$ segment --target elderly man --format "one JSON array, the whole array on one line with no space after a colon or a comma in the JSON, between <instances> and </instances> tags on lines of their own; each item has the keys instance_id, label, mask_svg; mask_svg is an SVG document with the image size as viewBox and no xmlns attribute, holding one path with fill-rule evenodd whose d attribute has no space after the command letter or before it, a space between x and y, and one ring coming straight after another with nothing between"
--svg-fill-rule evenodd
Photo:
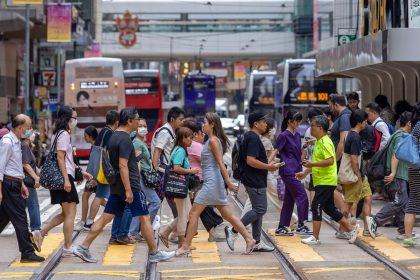
<instances>
[{"instance_id":1,"label":"elderly man","mask_svg":"<svg viewBox=\"0 0 420 280\"><path fill-rule=\"evenodd\" d=\"M20 114L13 119L12 124L12 130L2 138L0 145L0 234L10 221L13 225L15 229L19 247L21 254L21 262L41 262L45 260L44 258L36 255L30 239L30 233L28 227L28 223L26 211L26 204L25 200L29 194L28 190L22 183L24 176L22 164L22 159L21 144L20 140L27 130L31 130L31 120L27 115Z\"/></svg>"}]
</instances>

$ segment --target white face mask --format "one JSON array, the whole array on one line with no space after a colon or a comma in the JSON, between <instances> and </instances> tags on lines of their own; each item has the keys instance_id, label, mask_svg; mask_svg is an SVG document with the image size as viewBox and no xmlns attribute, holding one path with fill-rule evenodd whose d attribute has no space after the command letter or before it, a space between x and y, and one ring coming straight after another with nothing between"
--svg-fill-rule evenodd
<instances>
[{"instance_id":1,"label":"white face mask","mask_svg":"<svg viewBox=\"0 0 420 280\"><path fill-rule=\"evenodd\" d=\"M146 127L140 127L139 129L138 127L138 132L140 136L145 137L147 135L148 131Z\"/></svg>"},{"instance_id":2,"label":"white face mask","mask_svg":"<svg viewBox=\"0 0 420 280\"><path fill-rule=\"evenodd\" d=\"M70 129L73 130L77 125L77 119L71 119L69 125Z\"/></svg>"},{"instance_id":3,"label":"white face mask","mask_svg":"<svg viewBox=\"0 0 420 280\"><path fill-rule=\"evenodd\" d=\"M34 134L31 134L29 138L31 142L34 142L35 140L35 136L37 136L33 133Z\"/></svg>"}]
</instances>

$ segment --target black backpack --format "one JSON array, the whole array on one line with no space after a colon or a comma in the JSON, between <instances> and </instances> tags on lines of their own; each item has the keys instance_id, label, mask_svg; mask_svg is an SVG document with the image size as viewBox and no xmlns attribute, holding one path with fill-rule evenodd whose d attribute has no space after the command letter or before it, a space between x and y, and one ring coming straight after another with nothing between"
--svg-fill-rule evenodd
<instances>
[{"instance_id":1,"label":"black backpack","mask_svg":"<svg viewBox=\"0 0 420 280\"><path fill-rule=\"evenodd\" d=\"M387 145L381 150L374 154L370 161L368 168L367 175L369 183L373 183L377 181L383 181L385 176L387 175L387 155L388 149L390 145L394 140L395 136L399 134L399 132L396 132L388 141Z\"/></svg>"},{"instance_id":2,"label":"black backpack","mask_svg":"<svg viewBox=\"0 0 420 280\"><path fill-rule=\"evenodd\" d=\"M232 162L233 178L240 181L242 178L244 171L245 160L243 154L243 135L239 135L241 136L238 136L236 141L232 150Z\"/></svg>"},{"instance_id":3,"label":"black backpack","mask_svg":"<svg viewBox=\"0 0 420 280\"><path fill-rule=\"evenodd\" d=\"M379 149L381 141L382 135L374 126L368 125L367 125L365 129L360 132L361 142L362 152L362 156L363 160L368 160L372 158L377 152Z\"/></svg>"}]
</instances>

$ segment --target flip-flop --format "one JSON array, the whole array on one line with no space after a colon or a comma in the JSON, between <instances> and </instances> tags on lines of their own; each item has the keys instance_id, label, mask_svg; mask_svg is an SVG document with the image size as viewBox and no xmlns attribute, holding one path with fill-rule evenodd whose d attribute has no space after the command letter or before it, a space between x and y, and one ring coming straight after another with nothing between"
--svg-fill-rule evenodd
<instances>
[{"instance_id":1,"label":"flip-flop","mask_svg":"<svg viewBox=\"0 0 420 280\"><path fill-rule=\"evenodd\" d=\"M180 257L185 256L189 257L187 256L192 252L189 250L179 254L176 252L179 250L175 251L175 257Z\"/></svg>"},{"instance_id":2,"label":"flip-flop","mask_svg":"<svg viewBox=\"0 0 420 280\"><path fill-rule=\"evenodd\" d=\"M168 238L163 237L161 234L158 234L158 236L161 242L163 243L165 247L169 248Z\"/></svg>"}]
</instances>

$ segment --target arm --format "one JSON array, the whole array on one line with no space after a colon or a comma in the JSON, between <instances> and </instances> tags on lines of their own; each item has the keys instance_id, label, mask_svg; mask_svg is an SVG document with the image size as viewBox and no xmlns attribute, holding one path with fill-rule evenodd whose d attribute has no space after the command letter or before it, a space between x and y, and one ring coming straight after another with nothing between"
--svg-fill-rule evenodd
<instances>
[{"instance_id":1,"label":"arm","mask_svg":"<svg viewBox=\"0 0 420 280\"><path fill-rule=\"evenodd\" d=\"M393 182L396 174L399 162L399 160L395 157L395 153L392 157L391 162L391 173L387 176L384 177L385 186Z\"/></svg>"},{"instance_id":2,"label":"arm","mask_svg":"<svg viewBox=\"0 0 420 280\"><path fill-rule=\"evenodd\" d=\"M179 174L184 174L182 175L191 174L196 174L197 172L197 170L195 169L187 169L183 167L182 166L177 164L173 166L173 171Z\"/></svg>"},{"instance_id":3,"label":"arm","mask_svg":"<svg viewBox=\"0 0 420 280\"><path fill-rule=\"evenodd\" d=\"M274 171L278 169L275 163L268 164L264 163L256 159L256 157L251 156L247 156L246 161L248 165L256 169L261 169L270 171Z\"/></svg>"},{"instance_id":4,"label":"arm","mask_svg":"<svg viewBox=\"0 0 420 280\"><path fill-rule=\"evenodd\" d=\"M58 150L57 153L57 159L60 170L64 179L64 189L66 192L70 192L71 190L71 186L69 178L66 170L65 159L66 152L64 151Z\"/></svg>"},{"instance_id":5,"label":"arm","mask_svg":"<svg viewBox=\"0 0 420 280\"><path fill-rule=\"evenodd\" d=\"M123 184L125 191L126 200L125 201L130 204L133 202L133 195L129 178L128 163L128 159L120 157L119 160L119 169L121 180Z\"/></svg>"},{"instance_id":6,"label":"arm","mask_svg":"<svg viewBox=\"0 0 420 280\"><path fill-rule=\"evenodd\" d=\"M356 174L359 179L360 182L362 179L359 166L359 156L357 155L351 155L351 166L354 173Z\"/></svg>"},{"instance_id":7,"label":"arm","mask_svg":"<svg viewBox=\"0 0 420 280\"><path fill-rule=\"evenodd\" d=\"M211 138L209 142L209 148L210 150L213 154L220 169L222 175L229 189L233 191L233 192L237 192L238 190L238 186L235 186L231 181L229 177L229 175L223 160L222 152L218 143L217 139L213 138Z\"/></svg>"},{"instance_id":8,"label":"arm","mask_svg":"<svg viewBox=\"0 0 420 280\"><path fill-rule=\"evenodd\" d=\"M336 153L336 158L338 162L341 159L344 149L345 140L347 136L348 132L349 131L341 131L340 134L340 138L339 142L337 146Z\"/></svg>"},{"instance_id":9,"label":"arm","mask_svg":"<svg viewBox=\"0 0 420 280\"><path fill-rule=\"evenodd\" d=\"M316 162L307 161L303 163L303 166L307 168L318 167L327 167L334 164L334 159L335 158L331 157L324 160Z\"/></svg>"},{"instance_id":10,"label":"arm","mask_svg":"<svg viewBox=\"0 0 420 280\"><path fill-rule=\"evenodd\" d=\"M162 149L155 147L154 151L153 152L152 160L152 164L154 168L155 169L157 170L160 164L160 155L162 151Z\"/></svg>"},{"instance_id":11,"label":"arm","mask_svg":"<svg viewBox=\"0 0 420 280\"><path fill-rule=\"evenodd\" d=\"M29 164L25 164L24 162L23 166L24 170L33 178L35 182L35 186L33 187L38 188L40 186L39 183L39 178L36 173Z\"/></svg>"},{"instance_id":12,"label":"arm","mask_svg":"<svg viewBox=\"0 0 420 280\"><path fill-rule=\"evenodd\" d=\"M272 162L275 158L277 154L277 150L271 150L270 152L269 150L267 157L268 155L268 162Z\"/></svg>"}]
</instances>

